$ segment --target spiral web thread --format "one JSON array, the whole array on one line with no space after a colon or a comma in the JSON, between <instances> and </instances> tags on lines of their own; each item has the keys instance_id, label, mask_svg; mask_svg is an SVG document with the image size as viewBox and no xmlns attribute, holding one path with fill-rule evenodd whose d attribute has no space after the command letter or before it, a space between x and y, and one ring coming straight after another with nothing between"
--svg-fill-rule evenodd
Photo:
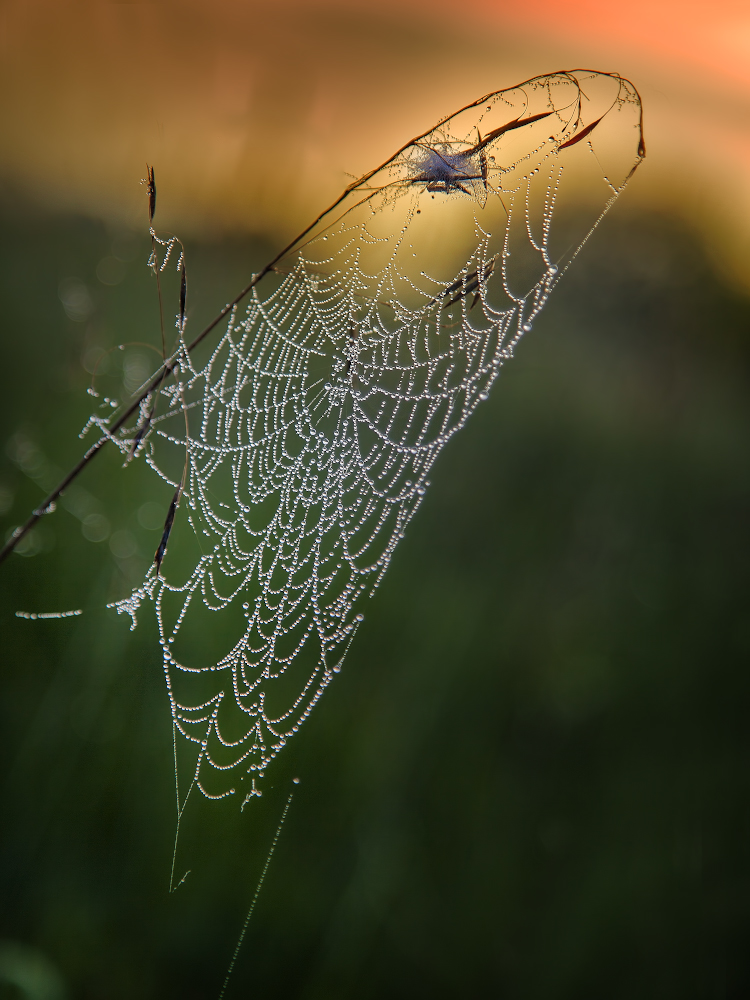
<instances>
[{"instance_id":1,"label":"spiral web thread","mask_svg":"<svg viewBox=\"0 0 750 1000\"><path fill-rule=\"evenodd\" d=\"M144 600L155 605L176 745L193 746L186 795L177 791L178 817L194 786L210 799L241 793L243 806L259 793L258 778L305 721L341 665L362 619L358 602L377 588L429 485L430 471L441 450L487 396L499 372L546 303L550 293L643 157L640 101L633 86L616 76L579 71L542 77L482 99L437 126L356 185L253 292L243 312L234 309L218 344L204 365L187 354L182 329L172 378L143 403L140 423L117 442L124 454L143 453L155 472L181 491L170 548L160 569L153 565L142 585L114 606L133 620ZM218 647L202 652L207 611L220 615ZM584 204L570 224L572 204Z\"/></svg>"}]
</instances>

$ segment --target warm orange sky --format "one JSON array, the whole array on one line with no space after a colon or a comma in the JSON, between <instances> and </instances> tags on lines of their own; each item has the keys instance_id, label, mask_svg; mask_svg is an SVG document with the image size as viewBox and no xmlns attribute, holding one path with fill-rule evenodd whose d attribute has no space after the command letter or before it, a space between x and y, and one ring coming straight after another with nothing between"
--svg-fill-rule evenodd
<instances>
[{"instance_id":1,"label":"warm orange sky","mask_svg":"<svg viewBox=\"0 0 750 1000\"><path fill-rule=\"evenodd\" d=\"M635 0L629 3L609 3L598 0L534 0L515 7L492 0L480 0L482 10L499 20L514 17L518 26L544 24L546 34L577 38L584 43L598 43L613 51L619 50L623 55L640 53L644 63L665 61L673 69L702 73L720 83L739 86L747 91L750 86L750 7L745 0L720 0L714 3L703 0L685 0L662 2L655 0Z\"/></svg>"},{"instance_id":2,"label":"warm orange sky","mask_svg":"<svg viewBox=\"0 0 750 1000\"><path fill-rule=\"evenodd\" d=\"M287 236L336 195L346 181L381 161L411 136L478 96L540 73L580 66L623 73L637 85L644 99L648 159L627 194L628 199L676 206L707 232L716 253L741 279L750 247L750 4L732 0L611 3L606 0L477 0L469 6L450 0L266 0L129 3L6 0L0 15L0 171L9 186L43 202L143 224L143 192L137 185L147 159L158 168L161 225L187 232L234 229Z\"/></svg>"}]
</instances>

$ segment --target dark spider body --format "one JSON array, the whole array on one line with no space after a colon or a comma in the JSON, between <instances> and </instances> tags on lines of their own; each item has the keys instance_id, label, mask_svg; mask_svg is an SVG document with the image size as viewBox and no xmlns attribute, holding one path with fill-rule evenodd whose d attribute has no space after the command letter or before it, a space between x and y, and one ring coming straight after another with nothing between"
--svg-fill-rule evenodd
<instances>
[{"instance_id":1,"label":"dark spider body","mask_svg":"<svg viewBox=\"0 0 750 1000\"><path fill-rule=\"evenodd\" d=\"M411 180L411 184L426 184L426 191L449 193L453 190L459 190L468 195L475 193L463 184L468 181L480 181L486 190L488 170L485 148L506 133L527 126L550 116L553 112L543 112L524 119L520 117L509 122L482 137L479 131L477 144L461 151L452 151L449 147L421 146L425 151L425 158L419 165L419 172ZM595 127L598 121L588 127L584 132L569 143L576 142Z\"/></svg>"},{"instance_id":2,"label":"dark spider body","mask_svg":"<svg viewBox=\"0 0 750 1000\"><path fill-rule=\"evenodd\" d=\"M453 152L446 149L440 150L433 147L424 147L426 156L419 166L420 172L410 180L412 184L426 184L426 191L449 193L453 190L459 190L466 194L472 195L472 190L464 186L464 182L477 180L486 183L486 166L481 162L479 171L471 156L472 150L460 152Z\"/></svg>"}]
</instances>

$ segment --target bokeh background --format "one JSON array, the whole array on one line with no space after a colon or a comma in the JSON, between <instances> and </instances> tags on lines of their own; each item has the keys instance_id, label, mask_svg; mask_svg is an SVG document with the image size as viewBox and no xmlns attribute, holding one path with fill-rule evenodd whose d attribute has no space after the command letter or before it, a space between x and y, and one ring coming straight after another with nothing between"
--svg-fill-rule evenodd
<instances>
[{"instance_id":1,"label":"bokeh background","mask_svg":"<svg viewBox=\"0 0 750 1000\"><path fill-rule=\"evenodd\" d=\"M102 455L20 552L0 569L2 674L0 998L199 998L217 996L285 801L296 792L226 995L303 998L496 996L506 998L740 998L749 995L750 806L748 557L750 388L750 16L745 3L718 2L421 2L29 3L5 0L0 8L0 299L3 365L0 398L0 511L4 534L17 525L85 446L77 437L91 409L86 389L96 364L113 396L140 384L159 336L156 296L146 268L145 162L157 168L159 227L180 233L188 252L191 327L196 330L350 180L469 100L539 73L580 66L620 72L643 94L648 157L499 380L491 399L440 457L427 498L396 555L337 682L275 768L265 795L240 817L233 802L198 806L184 819L178 867L191 873L175 894L167 894L175 821L170 723L153 621L135 630L102 607L142 575L157 542L169 492L139 465L123 473L115 455ZM31 622L14 613L80 608L81 618Z\"/></svg>"}]
</instances>

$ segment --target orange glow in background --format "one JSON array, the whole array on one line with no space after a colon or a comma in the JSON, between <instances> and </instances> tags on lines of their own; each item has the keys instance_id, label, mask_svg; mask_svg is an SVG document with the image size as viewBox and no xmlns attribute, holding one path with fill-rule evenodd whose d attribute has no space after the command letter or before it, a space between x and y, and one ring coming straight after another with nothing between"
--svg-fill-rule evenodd
<instances>
[{"instance_id":1,"label":"orange glow in background","mask_svg":"<svg viewBox=\"0 0 750 1000\"><path fill-rule=\"evenodd\" d=\"M750 9L737 1L600 3L595 0L536 0L524 4L485 0L466 5L450 0L386 0L377 4L354 0L284 0L280 2L62 3L7 1L0 16L0 172L6 192L55 208L71 209L133 226L145 226L144 193L138 185L147 161L155 165L159 187L159 225L185 235L230 232L261 234L279 243L305 224L355 176L376 165L408 139L479 96L545 72L581 66L620 73L634 82L643 97L648 158L627 192L630 204L680 212L703 231L715 258L733 279L750 284Z\"/></svg>"}]
</instances>

